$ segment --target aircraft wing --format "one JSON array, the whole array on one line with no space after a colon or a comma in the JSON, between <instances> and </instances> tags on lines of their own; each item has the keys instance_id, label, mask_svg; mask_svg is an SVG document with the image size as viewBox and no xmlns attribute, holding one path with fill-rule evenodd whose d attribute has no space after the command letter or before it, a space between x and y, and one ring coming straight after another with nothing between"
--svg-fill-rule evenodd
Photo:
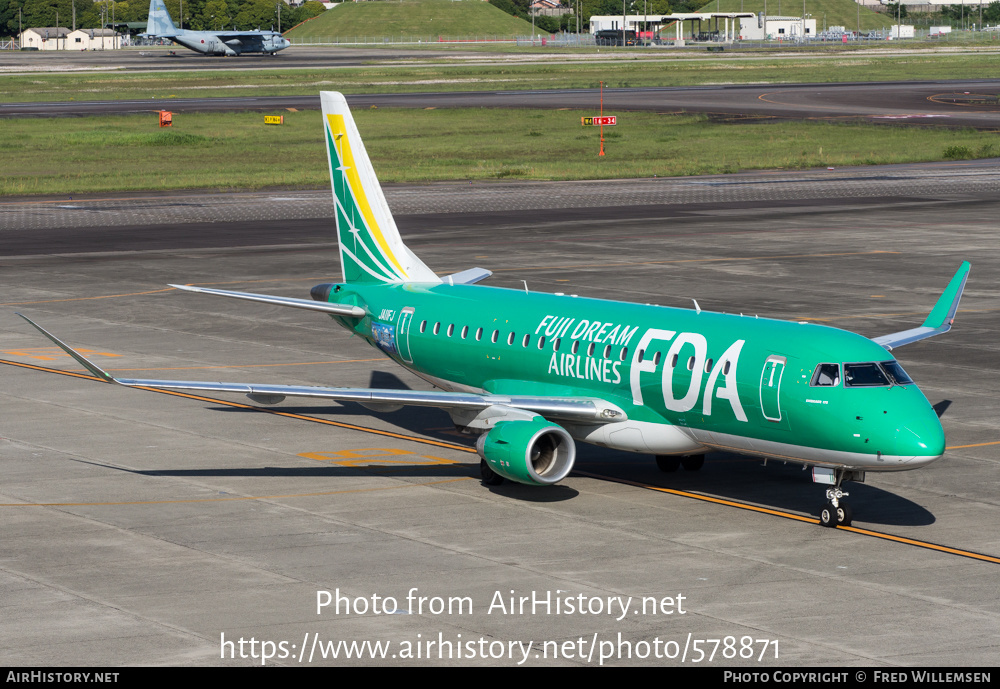
<instances>
[{"instance_id":1,"label":"aircraft wing","mask_svg":"<svg viewBox=\"0 0 1000 689\"><path fill-rule=\"evenodd\" d=\"M174 390L241 393L260 403L275 404L288 397L318 398L374 405L406 405L435 407L444 409L477 411L496 406L510 407L536 413L544 417L586 423L607 423L627 420L627 416L622 409L602 399L546 396L514 396L458 392L319 387L215 382L116 378L108 373L22 314L17 314L78 362L100 381L129 387Z\"/></svg>"},{"instance_id":2,"label":"aircraft wing","mask_svg":"<svg viewBox=\"0 0 1000 689\"><path fill-rule=\"evenodd\" d=\"M960 267L939 299L923 324L919 327L874 338L873 341L890 351L895 348L947 332L951 329L972 265L966 260Z\"/></svg>"}]
</instances>

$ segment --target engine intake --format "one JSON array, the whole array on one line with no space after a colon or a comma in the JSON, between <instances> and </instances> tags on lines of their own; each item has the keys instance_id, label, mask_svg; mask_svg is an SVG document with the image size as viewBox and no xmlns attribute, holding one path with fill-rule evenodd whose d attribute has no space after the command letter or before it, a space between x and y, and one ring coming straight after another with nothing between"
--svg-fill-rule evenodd
<instances>
[{"instance_id":1,"label":"engine intake","mask_svg":"<svg viewBox=\"0 0 1000 689\"><path fill-rule=\"evenodd\" d=\"M575 461L575 442L565 429L540 417L530 420L499 421L494 428L480 437L477 443L477 451L494 472L512 481L529 485L549 485L557 483L569 474Z\"/></svg>"}]
</instances>

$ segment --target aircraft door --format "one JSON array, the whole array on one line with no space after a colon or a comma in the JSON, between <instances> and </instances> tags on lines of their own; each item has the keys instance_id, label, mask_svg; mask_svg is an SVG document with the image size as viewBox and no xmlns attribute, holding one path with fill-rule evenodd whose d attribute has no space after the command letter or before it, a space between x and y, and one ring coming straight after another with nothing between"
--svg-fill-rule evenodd
<instances>
[{"instance_id":1,"label":"aircraft door","mask_svg":"<svg viewBox=\"0 0 1000 689\"><path fill-rule=\"evenodd\" d=\"M760 383L760 398L762 414L766 420L777 423L782 422L782 413L780 403L780 388L782 376L787 363L786 357L777 355L771 355L766 360L762 371Z\"/></svg>"},{"instance_id":2,"label":"aircraft door","mask_svg":"<svg viewBox=\"0 0 1000 689\"><path fill-rule=\"evenodd\" d=\"M401 312L398 321L397 329L398 333L397 340L397 346L399 355L403 362L408 363L413 363L409 342L409 331L415 309L412 307L405 307Z\"/></svg>"}]
</instances>

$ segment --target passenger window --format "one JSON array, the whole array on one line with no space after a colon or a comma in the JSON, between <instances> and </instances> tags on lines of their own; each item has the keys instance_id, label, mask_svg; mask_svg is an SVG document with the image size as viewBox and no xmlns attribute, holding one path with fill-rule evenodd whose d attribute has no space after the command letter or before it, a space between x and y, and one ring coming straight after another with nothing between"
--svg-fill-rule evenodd
<instances>
[{"instance_id":1,"label":"passenger window","mask_svg":"<svg viewBox=\"0 0 1000 689\"><path fill-rule=\"evenodd\" d=\"M561 345L561 338L558 338L554 341L553 346L553 351L558 351Z\"/></svg>"},{"instance_id":2,"label":"passenger window","mask_svg":"<svg viewBox=\"0 0 1000 689\"><path fill-rule=\"evenodd\" d=\"M587 352L587 356L593 356L593 355L595 348L595 343L591 342L588 347Z\"/></svg>"},{"instance_id":3,"label":"passenger window","mask_svg":"<svg viewBox=\"0 0 1000 689\"><path fill-rule=\"evenodd\" d=\"M606 345L606 346L603 353L603 358L606 359L610 358L611 349L611 345Z\"/></svg>"},{"instance_id":4,"label":"passenger window","mask_svg":"<svg viewBox=\"0 0 1000 689\"><path fill-rule=\"evenodd\" d=\"M676 368L678 361L678 354L674 354L672 357L671 362L671 368Z\"/></svg>"},{"instance_id":5,"label":"passenger window","mask_svg":"<svg viewBox=\"0 0 1000 689\"><path fill-rule=\"evenodd\" d=\"M464 326L462 329L461 333L461 337L462 339L466 339L468 334L469 329L468 326Z\"/></svg>"},{"instance_id":6,"label":"passenger window","mask_svg":"<svg viewBox=\"0 0 1000 689\"><path fill-rule=\"evenodd\" d=\"M653 361L655 366L658 366L661 360L662 356L662 352L658 351L654 354Z\"/></svg>"},{"instance_id":7,"label":"passenger window","mask_svg":"<svg viewBox=\"0 0 1000 689\"><path fill-rule=\"evenodd\" d=\"M426 331L427 321L423 320L420 325L419 331L420 333L424 333Z\"/></svg>"},{"instance_id":8,"label":"passenger window","mask_svg":"<svg viewBox=\"0 0 1000 689\"><path fill-rule=\"evenodd\" d=\"M627 347L623 347L620 353L620 359L621 361L625 361L627 357L628 349Z\"/></svg>"},{"instance_id":9,"label":"passenger window","mask_svg":"<svg viewBox=\"0 0 1000 689\"><path fill-rule=\"evenodd\" d=\"M694 356L690 356L688 361L687 364L687 368L689 371L693 371L694 366L695 358Z\"/></svg>"},{"instance_id":10,"label":"passenger window","mask_svg":"<svg viewBox=\"0 0 1000 689\"><path fill-rule=\"evenodd\" d=\"M447 329L447 336L450 337L453 335L454 329L454 324L449 324L448 328Z\"/></svg>"},{"instance_id":11,"label":"passenger window","mask_svg":"<svg viewBox=\"0 0 1000 689\"><path fill-rule=\"evenodd\" d=\"M579 341L574 341L572 346L571 349L571 353L575 355L576 354L578 353L579 349Z\"/></svg>"},{"instance_id":12,"label":"passenger window","mask_svg":"<svg viewBox=\"0 0 1000 689\"><path fill-rule=\"evenodd\" d=\"M434 325L433 329L433 333L434 335L438 335L440 331L440 322L436 322Z\"/></svg>"},{"instance_id":13,"label":"passenger window","mask_svg":"<svg viewBox=\"0 0 1000 689\"><path fill-rule=\"evenodd\" d=\"M507 339L507 343L508 345L512 345L514 341L515 337L515 333L511 332L508 337Z\"/></svg>"},{"instance_id":14,"label":"passenger window","mask_svg":"<svg viewBox=\"0 0 1000 689\"><path fill-rule=\"evenodd\" d=\"M644 356L645 350L640 349L638 352L637 360L638 362L642 362L644 358Z\"/></svg>"},{"instance_id":15,"label":"passenger window","mask_svg":"<svg viewBox=\"0 0 1000 689\"><path fill-rule=\"evenodd\" d=\"M481 327L477 329L475 337L476 341L481 341L483 333L483 327L482 329Z\"/></svg>"},{"instance_id":16,"label":"passenger window","mask_svg":"<svg viewBox=\"0 0 1000 689\"><path fill-rule=\"evenodd\" d=\"M492 343L496 343L498 342L499 332L498 330L494 330L491 339Z\"/></svg>"},{"instance_id":17,"label":"passenger window","mask_svg":"<svg viewBox=\"0 0 1000 689\"><path fill-rule=\"evenodd\" d=\"M834 387L839 385L840 381L840 368L839 364L831 363L821 363L816 368L811 382L811 386L815 386Z\"/></svg>"},{"instance_id":18,"label":"passenger window","mask_svg":"<svg viewBox=\"0 0 1000 689\"><path fill-rule=\"evenodd\" d=\"M713 359L709 358L706 362L704 370L705 370L705 373L710 373L713 363Z\"/></svg>"},{"instance_id":19,"label":"passenger window","mask_svg":"<svg viewBox=\"0 0 1000 689\"><path fill-rule=\"evenodd\" d=\"M729 375L731 362L727 360L724 366L723 371L723 375Z\"/></svg>"},{"instance_id":20,"label":"passenger window","mask_svg":"<svg viewBox=\"0 0 1000 689\"><path fill-rule=\"evenodd\" d=\"M525 334L522 341L522 347L527 348L530 342L530 336L529 334Z\"/></svg>"},{"instance_id":21,"label":"passenger window","mask_svg":"<svg viewBox=\"0 0 1000 689\"><path fill-rule=\"evenodd\" d=\"M546 339L544 335L539 338L538 343L538 349L542 349L544 347Z\"/></svg>"}]
</instances>

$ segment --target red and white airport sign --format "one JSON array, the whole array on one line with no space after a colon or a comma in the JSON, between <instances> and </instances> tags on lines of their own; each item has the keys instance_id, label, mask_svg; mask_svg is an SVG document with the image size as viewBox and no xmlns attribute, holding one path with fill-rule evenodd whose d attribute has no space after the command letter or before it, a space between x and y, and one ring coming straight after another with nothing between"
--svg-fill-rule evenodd
<instances>
[{"instance_id":1,"label":"red and white airport sign","mask_svg":"<svg viewBox=\"0 0 1000 689\"><path fill-rule=\"evenodd\" d=\"M617 124L616 120L616 116L605 116L601 117L582 117L581 120L583 126L613 126Z\"/></svg>"}]
</instances>

